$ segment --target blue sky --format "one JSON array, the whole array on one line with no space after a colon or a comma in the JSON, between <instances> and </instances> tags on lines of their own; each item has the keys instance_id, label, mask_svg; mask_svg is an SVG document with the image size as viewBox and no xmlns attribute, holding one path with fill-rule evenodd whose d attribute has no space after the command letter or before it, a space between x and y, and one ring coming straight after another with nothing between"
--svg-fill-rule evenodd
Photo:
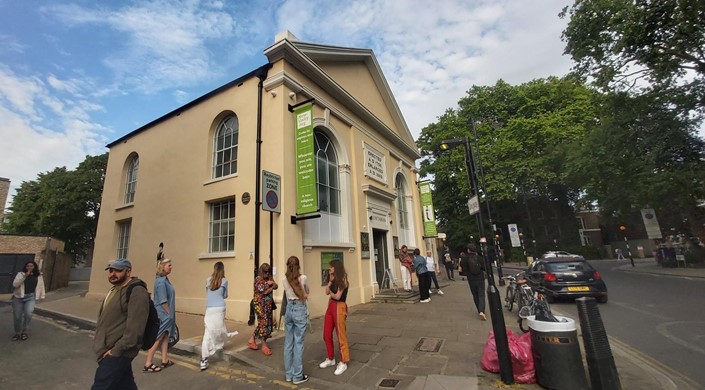
<instances>
[{"instance_id":1,"label":"blue sky","mask_svg":"<svg viewBox=\"0 0 705 390\"><path fill-rule=\"evenodd\" d=\"M500 77L510 83L522 83L535 78L567 74L572 62L562 54L564 46L559 37L566 22L556 16L571 0L499 0L495 1L451 0L434 1L394 0L327 1L321 0L259 1L197 0L118 1L0 0L0 176L12 180L11 194L24 181L36 179L37 174L63 165L72 170L88 155L102 154L109 142L218 87L266 63L263 51L280 31L289 30L302 41L373 49L414 137L448 108L456 107L457 102L472 85L494 84Z\"/></svg>"}]
</instances>

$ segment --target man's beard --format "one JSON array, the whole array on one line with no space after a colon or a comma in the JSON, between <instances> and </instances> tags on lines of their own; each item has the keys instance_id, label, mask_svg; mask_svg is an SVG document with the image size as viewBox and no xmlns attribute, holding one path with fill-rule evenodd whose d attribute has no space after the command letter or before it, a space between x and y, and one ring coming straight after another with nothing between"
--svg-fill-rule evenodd
<instances>
[{"instance_id":1,"label":"man's beard","mask_svg":"<svg viewBox=\"0 0 705 390\"><path fill-rule=\"evenodd\" d=\"M125 273L120 277L115 279L113 278L109 278L109 282L114 285L116 286L120 286L121 285L126 281L128 277L127 273Z\"/></svg>"}]
</instances>

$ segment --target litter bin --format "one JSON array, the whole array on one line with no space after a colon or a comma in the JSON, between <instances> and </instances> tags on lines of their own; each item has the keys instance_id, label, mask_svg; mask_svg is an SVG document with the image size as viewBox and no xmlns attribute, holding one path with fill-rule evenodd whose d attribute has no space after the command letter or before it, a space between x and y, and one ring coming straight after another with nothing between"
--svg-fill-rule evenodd
<instances>
[{"instance_id":1,"label":"litter bin","mask_svg":"<svg viewBox=\"0 0 705 390\"><path fill-rule=\"evenodd\" d=\"M575 321L567 317L555 316L561 322L553 322L537 321L534 316L529 316L528 323L531 333L532 351L537 381L539 385L549 389L561 389L588 390L587 380L580 350Z\"/></svg>"}]
</instances>

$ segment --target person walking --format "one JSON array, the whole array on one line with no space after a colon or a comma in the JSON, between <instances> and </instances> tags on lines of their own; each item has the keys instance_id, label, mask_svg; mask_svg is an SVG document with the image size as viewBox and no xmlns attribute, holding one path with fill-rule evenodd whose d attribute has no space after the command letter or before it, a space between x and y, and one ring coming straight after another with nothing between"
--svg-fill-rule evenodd
<instances>
[{"instance_id":1,"label":"person walking","mask_svg":"<svg viewBox=\"0 0 705 390\"><path fill-rule=\"evenodd\" d=\"M108 273L108 280L113 286L107 294L100 308L97 321L93 347L98 363L91 389L96 390L137 389L132 369L132 362L139 352L145 327L148 319L150 301L146 286L142 280L131 276L132 266L130 261L126 259L119 259L109 263L106 269ZM131 288L129 302L126 293L128 288Z\"/></svg>"},{"instance_id":2,"label":"person walking","mask_svg":"<svg viewBox=\"0 0 705 390\"><path fill-rule=\"evenodd\" d=\"M443 255L443 263L446 270L446 272L447 280L452 281L454 281L454 273L455 265L449 250L446 246Z\"/></svg>"},{"instance_id":3,"label":"person walking","mask_svg":"<svg viewBox=\"0 0 705 390\"><path fill-rule=\"evenodd\" d=\"M224 266L223 262L219 261L214 264L214 269L212 275L206 279L206 293L207 299L204 320L204 324L205 328L202 343L200 367L201 371L205 370L209 367L208 358L224 347L225 341L227 337L233 337L239 333L236 331L228 333L225 321L226 308L225 304L225 300L228 296L228 281L224 275Z\"/></svg>"},{"instance_id":4,"label":"person walking","mask_svg":"<svg viewBox=\"0 0 705 390\"><path fill-rule=\"evenodd\" d=\"M620 248L616 248L615 251L617 256L617 260L624 260L626 259L623 254L621 249Z\"/></svg>"},{"instance_id":5,"label":"person walking","mask_svg":"<svg viewBox=\"0 0 705 390\"><path fill-rule=\"evenodd\" d=\"M401 265L401 270L403 285L403 287L406 292L410 292L412 288L411 271L413 264L413 260L411 256L408 251L408 247L406 245L402 245L400 252L399 258Z\"/></svg>"},{"instance_id":6,"label":"person walking","mask_svg":"<svg viewBox=\"0 0 705 390\"><path fill-rule=\"evenodd\" d=\"M152 347L147 351L147 355L143 369L144 373L152 373L159 372L163 369L171 366L175 363L168 358L169 338L170 335L174 336L176 331L175 290L167 276L172 272L173 266L170 259L166 258L157 261L156 276L154 286L154 304L160 320L160 324L157 339ZM158 366L153 363L153 357L158 349L161 353L161 364Z\"/></svg>"},{"instance_id":7,"label":"person walking","mask_svg":"<svg viewBox=\"0 0 705 390\"><path fill-rule=\"evenodd\" d=\"M431 301L430 296L430 278L426 264L426 258L420 255L420 250L415 247L414 252L413 267L416 272L417 277L419 281L420 303L427 303Z\"/></svg>"},{"instance_id":8,"label":"person walking","mask_svg":"<svg viewBox=\"0 0 705 390\"><path fill-rule=\"evenodd\" d=\"M22 271L18 272L12 283L14 289L12 299L13 316L15 333L11 340L15 341L21 340L24 341L28 339L28 332L35 306L36 300L45 299L45 287L43 278L36 262L32 260L25 263Z\"/></svg>"},{"instance_id":9,"label":"person walking","mask_svg":"<svg viewBox=\"0 0 705 390\"><path fill-rule=\"evenodd\" d=\"M327 358L318 367L323 368L335 366L333 335L335 329L339 343L340 355L340 359L334 373L336 375L340 375L347 370L347 365L350 359L346 328L346 320L348 310L346 300L349 286L347 274L341 260L332 260L329 265L329 281L325 289L325 293L330 297L324 320L324 333L323 335L327 353Z\"/></svg>"},{"instance_id":10,"label":"person walking","mask_svg":"<svg viewBox=\"0 0 705 390\"><path fill-rule=\"evenodd\" d=\"M273 328L273 305L274 301L272 292L278 288L277 283L271 278L271 269L269 263L263 263L259 268L258 275L254 283L254 294L255 308L257 319L257 326L252 335L248 341L248 345L252 350L256 350L260 349L256 342L256 339L262 339L262 344L261 349L264 355L269 356L273 353L265 341L272 336L271 335Z\"/></svg>"},{"instance_id":11,"label":"person walking","mask_svg":"<svg viewBox=\"0 0 705 390\"><path fill-rule=\"evenodd\" d=\"M486 320L485 309L484 286L484 265L479 256L475 244L471 243L467 245L467 252L460 260L461 272L466 276L473 298L474 303L479 315L482 320Z\"/></svg>"},{"instance_id":12,"label":"person walking","mask_svg":"<svg viewBox=\"0 0 705 390\"><path fill-rule=\"evenodd\" d=\"M300 384L305 382L310 378L303 371L303 362L304 340L307 323L307 299L309 292L309 288L306 275L301 274L300 269L300 262L297 256L292 256L287 259L285 278L283 282L287 303L285 317L285 328L284 361L286 381L296 384Z\"/></svg>"},{"instance_id":13,"label":"person walking","mask_svg":"<svg viewBox=\"0 0 705 390\"><path fill-rule=\"evenodd\" d=\"M431 289L431 282L433 282L436 288L438 295L444 295L443 291L440 288L437 277L436 272L436 264L435 260L432 255L432 250L427 250L425 259L426 259L427 272L430 278L429 281L429 293Z\"/></svg>"}]
</instances>

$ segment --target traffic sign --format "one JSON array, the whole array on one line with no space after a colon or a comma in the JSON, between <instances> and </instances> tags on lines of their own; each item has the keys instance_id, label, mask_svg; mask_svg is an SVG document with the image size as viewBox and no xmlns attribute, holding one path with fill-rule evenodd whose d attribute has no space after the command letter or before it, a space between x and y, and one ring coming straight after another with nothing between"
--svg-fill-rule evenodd
<instances>
[{"instance_id":1,"label":"traffic sign","mask_svg":"<svg viewBox=\"0 0 705 390\"><path fill-rule=\"evenodd\" d=\"M479 212L480 207L479 205L479 201L477 196L472 196L468 201L468 207L470 215L473 215Z\"/></svg>"},{"instance_id":2,"label":"traffic sign","mask_svg":"<svg viewBox=\"0 0 705 390\"><path fill-rule=\"evenodd\" d=\"M280 213L281 211L280 191L281 177L273 173L262 170L262 209L265 211Z\"/></svg>"}]
</instances>

